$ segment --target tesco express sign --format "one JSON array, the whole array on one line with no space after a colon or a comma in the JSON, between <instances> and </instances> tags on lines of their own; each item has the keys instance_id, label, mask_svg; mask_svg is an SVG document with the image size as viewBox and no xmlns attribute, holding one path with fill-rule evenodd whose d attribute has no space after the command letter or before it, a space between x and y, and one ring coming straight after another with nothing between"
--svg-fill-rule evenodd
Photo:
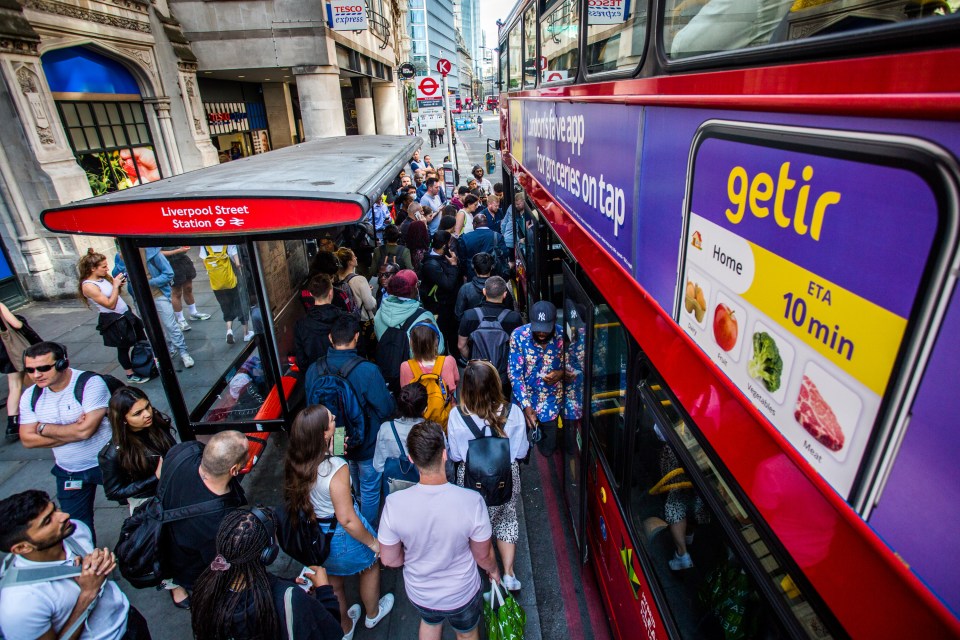
<instances>
[{"instance_id":1,"label":"tesco express sign","mask_svg":"<svg viewBox=\"0 0 960 640\"><path fill-rule=\"evenodd\" d=\"M365 4L356 0L351 0L347 2L335 0L330 0L327 6L328 18L328 23L331 29L336 30L348 30L355 31L368 29L368 25Z\"/></svg>"}]
</instances>

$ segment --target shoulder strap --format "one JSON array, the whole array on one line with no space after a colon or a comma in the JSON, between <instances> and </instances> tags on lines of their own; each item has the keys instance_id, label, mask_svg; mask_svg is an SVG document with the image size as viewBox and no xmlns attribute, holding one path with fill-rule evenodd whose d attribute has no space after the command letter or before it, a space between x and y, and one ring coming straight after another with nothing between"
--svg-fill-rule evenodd
<instances>
[{"instance_id":1,"label":"shoulder strap","mask_svg":"<svg viewBox=\"0 0 960 640\"><path fill-rule=\"evenodd\" d=\"M99 375L97 373L89 371L84 371L79 374L76 382L74 386L74 395L77 401L82 404L85 387L88 381L93 377Z\"/></svg>"},{"instance_id":2,"label":"shoulder strap","mask_svg":"<svg viewBox=\"0 0 960 640\"><path fill-rule=\"evenodd\" d=\"M436 358L432 371L433 374L440 376L442 372L443 364L444 364L445 356L439 354Z\"/></svg>"},{"instance_id":3,"label":"shoulder strap","mask_svg":"<svg viewBox=\"0 0 960 640\"><path fill-rule=\"evenodd\" d=\"M330 372L327 364L327 359L325 355L316 361L317 369L319 375L326 375Z\"/></svg>"},{"instance_id":4,"label":"shoulder strap","mask_svg":"<svg viewBox=\"0 0 960 640\"><path fill-rule=\"evenodd\" d=\"M407 456L406 452L401 440L399 437L397 429L396 429L394 420L391 419L390 422L391 428L397 444L401 454L405 459Z\"/></svg>"},{"instance_id":5,"label":"shoulder strap","mask_svg":"<svg viewBox=\"0 0 960 640\"><path fill-rule=\"evenodd\" d=\"M353 279L357 277L361 277L356 273L351 273L345 278L343 282L347 284Z\"/></svg>"},{"instance_id":6,"label":"shoulder strap","mask_svg":"<svg viewBox=\"0 0 960 640\"><path fill-rule=\"evenodd\" d=\"M484 318L484 316L481 307L477 306L472 310L476 312L475 314L477 317L478 322L482 322Z\"/></svg>"},{"instance_id":7,"label":"shoulder strap","mask_svg":"<svg viewBox=\"0 0 960 640\"><path fill-rule=\"evenodd\" d=\"M173 509L163 511L163 516L162 521L164 524L187 519L215 512L228 506L227 496L220 496L220 497L207 501Z\"/></svg>"},{"instance_id":8,"label":"shoulder strap","mask_svg":"<svg viewBox=\"0 0 960 640\"><path fill-rule=\"evenodd\" d=\"M35 411L40 397L42 393L43 389L35 385L34 385L31 397L31 410Z\"/></svg>"},{"instance_id":9,"label":"shoulder strap","mask_svg":"<svg viewBox=\"0 0 960 640\"><path fill-rule=\"evenodd\" d=\"M417 310L406 319L400 328L405 332L403 333L408 333L410 329L415 323L422 314L426 311L424 307L418 306Z\"/></svg>"},{"instance_id":10,"label":"shoulder strap","mask_svg":"<svg viewBox=\"0 0 960 640\"><path fill-rule=\"evenodd\" d=\"M206 254L207 252L207 257L215 257L215 253L212 248L212 246L205 246Z\"/></svg>"},{"instance_id":11,"label":"shoulder strap","mask_svg":"<svg viewBox=\"0 0 960 640\"><path fill-rule=\"evenodd\" d=\"M416 359L410 359L406 361L409 364L414 381L418 379L422 376L422 370L419 364Z\"/></svg>"},{"instance_id":12,"label":"shoulder strap","mask_svg":"<svg viewBox=\"0 0 960 640\"><path fill-rule=\"evenodd\" d=\"M472 416L467 414L461 413L462 418L463 418L466 425L476 439L482 439L485 437L484 430L479 428Z\"/></svg>"},{"instance_id":13,"label":"shoulder strap","mask_svg":"<svg viewBox=\"0 0 960 640\"><path fill-rule=\"evenodd\" d=\"M352 373L354 369L365 361L365 359L358 356L354 356L351 360L347 361L341 368L339 373L342 378L346 379Z\"/></svg>"},{"instance_id":14,"label":"shoulder strap","mask_svg":"<svg viewBox=\"0 0 960 640\"><path fill-rule=\"evenodd\" d=\"M497 321L502 324L506 317L507 317L511 310L509 309L505 309L501 311L501 312L497 317Z\"/></svg>"},{"instance_id":15,"label":"shoulder strap","mask_svg":"<svg viewBox=\"0 0 960 640\"><path fill-rule=\"evenodd\" d=\"M294 640L293 606L292 600L293 596L293 590L298 587L291 586L287 588L284 594L284 609L287 634L288 640Z\"/></svg>"}]
</instances>

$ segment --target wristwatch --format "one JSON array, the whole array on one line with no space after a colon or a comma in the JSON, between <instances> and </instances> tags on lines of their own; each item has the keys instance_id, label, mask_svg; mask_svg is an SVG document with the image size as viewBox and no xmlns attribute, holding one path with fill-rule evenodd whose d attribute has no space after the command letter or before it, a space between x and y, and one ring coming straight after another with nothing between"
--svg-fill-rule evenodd
<instances>
[{"instance_id":1,"label":"wristwatch","mask_svg":"<svg viewBox=\"0 0 960 640\"><path fill-rule=\"evenodd\" d=\"M47 425L46 423L39 423L37 427L36 432L38 435L42 435L43 430L44 430Z\"/></svg>"}]
</instances>

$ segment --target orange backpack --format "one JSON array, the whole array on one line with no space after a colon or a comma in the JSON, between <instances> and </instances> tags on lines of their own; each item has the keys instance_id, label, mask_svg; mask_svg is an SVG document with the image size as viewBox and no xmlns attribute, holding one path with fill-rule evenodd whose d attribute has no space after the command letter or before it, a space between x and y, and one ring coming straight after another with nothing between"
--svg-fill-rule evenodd
<instances>
[{"instance_id":1,"label":"orange backpack","mask_svg":"<svg viewBox=\"0 0 960 640\"><path fill-rule=\"evenodd\" d=\"M452 407L453 393L446 388L441 376L445 356L438 355L431 372L424 373L419 364L414 358L407 361L414 377L413 381L421 384L427 390L427 407L424 413L424 418L438 423L446 430L448 417Z\"/></svg>"}]
</instances>

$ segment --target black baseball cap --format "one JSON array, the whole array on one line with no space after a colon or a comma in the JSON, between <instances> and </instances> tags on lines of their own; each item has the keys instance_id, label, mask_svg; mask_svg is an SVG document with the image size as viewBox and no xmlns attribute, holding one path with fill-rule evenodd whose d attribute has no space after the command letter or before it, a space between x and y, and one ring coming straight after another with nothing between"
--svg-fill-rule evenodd
<instances>
[{"instance_id":1,"label":"black baseball cap","mask_svg":"<svg viewBox=\"0 0 960 640\"><path fill-rule=\"evenodd\" d=\"M555 330L557 311L555 305L548 301L539 301L532 306L530 315L531 323L531 331L534 333L553 333Z\"/></svg>"}]
</instances>

